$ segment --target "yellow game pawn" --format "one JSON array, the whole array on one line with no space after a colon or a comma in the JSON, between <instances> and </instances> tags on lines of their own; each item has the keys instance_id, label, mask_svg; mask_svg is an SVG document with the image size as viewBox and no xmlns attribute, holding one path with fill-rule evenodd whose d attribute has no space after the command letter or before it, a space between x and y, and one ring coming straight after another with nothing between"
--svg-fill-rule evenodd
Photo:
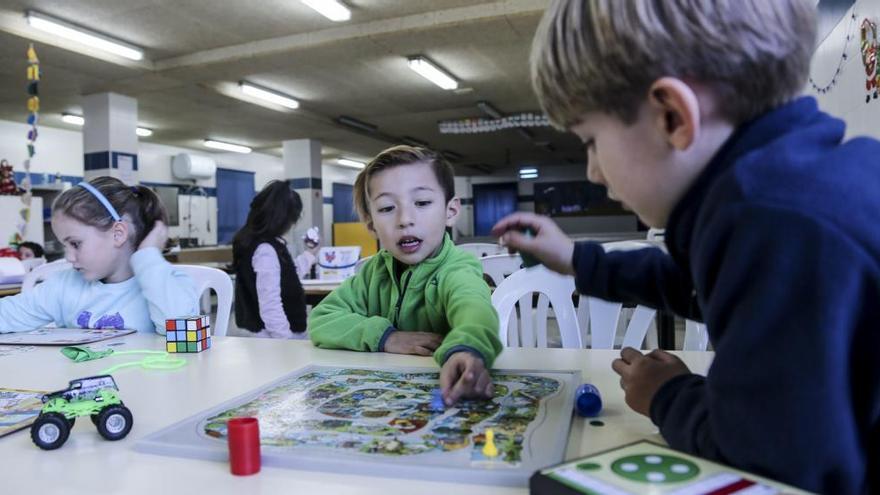
<instances>
[{"instance_id":1,"label":"yellow game pawn","mask_svg":"<svg viewBox=\"0 0 880 495\"><path fill-rule=\"evenodd\" d=\"M485 443L482 452L486 457L493 458L498 456L498 450L494 442L494 430L490 428L485 431Z\"/></svg>"}]
</instances>

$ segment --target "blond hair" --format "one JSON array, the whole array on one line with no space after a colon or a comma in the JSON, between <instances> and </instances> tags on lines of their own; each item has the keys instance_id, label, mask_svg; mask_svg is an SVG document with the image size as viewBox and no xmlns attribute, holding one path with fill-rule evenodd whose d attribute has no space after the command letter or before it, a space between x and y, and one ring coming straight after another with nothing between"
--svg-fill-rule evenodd
<instances>
[{"instance_id":1,"label":"blond hair","mask_svg":"<svg viewBox=\"0 0 880 495\"><path fill-rule=\"evenodd\" d=\"M368 187L370 178L382 171L399 166L425 163L430 165L443 191L447 204L454 196L454 172L452 166L438 153L425 148L404 145L400 145L386 149L373 158L357 176L353 189L353 201L359 217L363 222L370 223L369 196Z\"/></svg>"},{"instance_id":2,"label":"blond hair","mask_svg":"<svg viewBox=\"0 0 880 495\"><path fill-rule=\"evenodd\" d=\"M531 61L532 82L542 107L554 125L566 129L578 123L584 113L598 111L618 116L626 123L633 122L651 84L665 75L709 84L721 102L722 116L737 125L789 100L799 93L805 84L816 35L815 3L808 0L553 0L540 23L532 46Z\"/></svg>"}]
</instances>

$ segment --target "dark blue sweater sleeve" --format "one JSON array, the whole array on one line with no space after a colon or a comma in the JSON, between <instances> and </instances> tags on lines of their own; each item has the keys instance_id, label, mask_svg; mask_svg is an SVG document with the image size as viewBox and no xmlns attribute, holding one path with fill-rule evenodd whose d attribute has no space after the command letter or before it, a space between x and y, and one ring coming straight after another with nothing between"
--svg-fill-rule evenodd
<instances>
[{"instance_id":1,"label":"dark blue sweater sleeve","mask_svg":"<svg viewBox=\"0 0 880 495\"><path fill-rule=\"evenodd\" d=\"M702 320L698 306L694 303L693 288L689 275L680 269L669 255L658 248L649 248L627 251L614 251L606 253L600 244L593 242L578 242L575 246L572 262L576 273L576 285L579 293L611 301L634 303L657 309L665 310L693 320Z\"/></svg>"},{"instance_id":2,"label":"dark blue sweater sleeve","mask_svg":"<svg viewBox=\"0 0 880 495\"><path fill-rule=\"evenodd\" d=\"M862 493L867 459L864 442L870 435L872 418L859 418L860 405L878 392L858 389L854 369L870 370L876 344L859 351L856 335L867 308L877 306L877 269L857 244L837 231L834 227L791 212L754 207L733 209L712 219L701 236L703 253L718 253L697 258L701 265L694 272L705 274L694 282L707 299L704 310L717 355L706 378L688 374L669 381L653 396L650 416L672 447L720 461L810 490L825 493Z\"/></svg>"}]
</instances>

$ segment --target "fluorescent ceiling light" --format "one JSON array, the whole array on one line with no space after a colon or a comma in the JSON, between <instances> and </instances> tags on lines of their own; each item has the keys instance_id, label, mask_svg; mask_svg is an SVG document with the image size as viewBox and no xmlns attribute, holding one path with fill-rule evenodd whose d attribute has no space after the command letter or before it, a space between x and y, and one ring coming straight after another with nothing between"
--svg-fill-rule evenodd
<instances>
[{"instance_id":1,"label":"fluorescent ceiling light","mask_svg":"<svg viewBox=\"0 0 880 495\"><path fill-rule=\"evenodd\" d=\"M519 171L520 174L537 174L537 172L538 172L536 168L521 168Z\"/></svg>"},{"instance_id":2,"label":"fluorescent ceiling light","mask_svg":"<svg viewBox=\"0 0 880 495\"><path fill-rule=\"evenodd\" d=\"M136 127L136 132L137 136L144 137L148 137L152 135L153 133L154 132L150 129L141 127Z\"/></svg>"},{"instance_id":3,"label":"fluorescent ceiling light","mask_svg":"<svg viewBox=\"0 0 880 495\"><path fill-rule=\"evenodd\" d=\"M64 113L66 114L62 114L61 120L66 123L72 124L74 125L83 126L86 120L81 116L72 114L68 114Z\"/></svg>"},{"instance_id":4,"label":"fluorescent ceiling light","mask_svg":"<svg viewBox=\"0 0 880 495\"><path fill-rule=\"evenodd\" d=\"M251 152L252 148L245 146L218 141L205 139L203 145L209 148L246 154Z\"/></svg>"},{"instance_id":5,"label":"fluorescent ceiling light","mask_svg":"<svg viewBox=\"0 0 880 495\"><path fill-rule=\"evenodd\" d=\"M533 179L538 178L538 174L536 173L532 174L522 174L520 175L520 179Z\"/></svg>"},{"instance_id":6,"label":"fluorescent ceiling light","mask_svg":"<svg viewBox=\"0 0 880 495\"><path fill-rule=\"evenodd\" d=\"M269 90L247 82L241 81L239 84L240 89L244 94L291 109L296 109L300 106L297 100L284 94Z\"/></svg>"},{"instance_id":7,"label":"fluorescent ceiling light","mask_svg":"<svg viewBox=\"0 0 880 495\"><path fill-rule=\"evenodd\" d=\"M88 31L63 21L59 20L37 13L28 11L26 14L28 23L34 28L95 48L136 61L143 60L143 51L135 47L94 32Z\"/></svg>"},{"instance_id":8,"label":"fluorescent ceiling light","mask_svg":"<svg viewBox=\"0 0 880 495\"><path fill-rule=\"evenodd\" d=\"M338 158L336 162L340 165L354 168L361 169L365 168L366 164L363 162L355 160L344 158Z\"/></svg>"},{"instance_id":9,"label":"fluorescent ceiling light","mask_svg":"<svg viewBox=\"0 0 880 495\"><path fill-rule=\"evenodd\" d=\"M424 57L420 56L408 58L409 67L418 74L445 90L450 90L458 88L458 82L452 76Z\"/></svg>"},{"instance_id":10,"label":"fluorescent ceiling light","mask_svg":"<svg viewBox=\"0 0 880 495\"><path fill-rule=\"evenodd\" d=\"M305 4L329 19L336 22L340 22L349 20L351 16L350 10L343 4L336 0L300 0Z\"/></svg>"}]
</instances>

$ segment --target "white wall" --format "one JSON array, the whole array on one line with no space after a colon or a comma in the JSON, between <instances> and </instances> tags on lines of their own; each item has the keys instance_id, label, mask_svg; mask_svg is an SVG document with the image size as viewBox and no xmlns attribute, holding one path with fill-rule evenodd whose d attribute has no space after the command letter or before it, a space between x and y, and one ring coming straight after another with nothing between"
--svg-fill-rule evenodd
<instances>
[{"instance_id":1,"label":"white wall","mask_svg":"<svg viewBox=\"0 0 880 495\"><path fill-rule=\"evenodd\" d=\"M880 98L871 100L866 103L866 92L865 88L866 76L860 53L860 24L866 17L876 22L880 21L880 3L875 0L858 0L826 38L818 47L811 62L810 76L818 86L825 87L834 77L842 54L846 52L847 58L843 63L840 74L836 75L837 83L824 94L817 93L809 84L804 93L816 97L822 110L844 120L847 125L846 137L865 136L880 138ZM854 10L857 15L856 21L851 22L851 16ZM848 43L846 36L850 36Z\"/></svg>"}]
</instances>

